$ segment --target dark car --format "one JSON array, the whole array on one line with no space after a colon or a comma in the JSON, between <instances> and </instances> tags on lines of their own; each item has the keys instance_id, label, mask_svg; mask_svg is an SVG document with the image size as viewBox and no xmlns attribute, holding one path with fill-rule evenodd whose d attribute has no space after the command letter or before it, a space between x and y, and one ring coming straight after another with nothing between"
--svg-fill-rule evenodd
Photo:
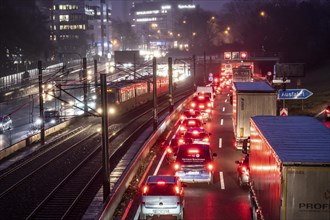
<instances>
[{"instance_id":1,"label":"dark car","mask_svg":"<svg viewBox=\"0 0 330 220\"><path fill-rule=\"evenodd\" d=\"M188 128L184 135L183 136L183 140L182 142L186 143L190 143L199 144L197 143L204 144L209 144L210 142L210 137L211 133L208 133L204 128L200 128L196 127L198 128Z\"/></svg>"},{"instance_id":2,"label":"dark car","mask_svg":"<svg viewBox=\"0 0 330 220\"><path fill-rule=\"evenodd\" d=\"M196 109L185 109L182 113L180 119L183 120L189 118L195 118L202 119L202 116L200 110Z\"/></svg>"},{"instance_id":3,"label":"dark car","mask_svg":"<svg viewBox=\"0 0 330 220\"><path fill-rule=\"evenodd\" d=\"M250 176L249 161L249 155L247 154L243 156L240 161L235 161L236 164L238 164L237 171L237 175L239 184L241 187L249 185Z\"/></svg>"},{"instance_id":4,"label":"dark car","mask_svg":"<svg viewBox=\"0 0 330 220\"><path fill-rule=\"evenodd\" d=\"M49 123L54 124L59 123L61 120L59 111L53 110L48 110L44 112L45 122L45 123Z\"/></svg>"},{"instance_id":5,"label":"dark car","mask_svg":"<svg viewBox=\"0 0 330 220\"><path fill-rule=\"evenodd\" d=\"M324 112L324 116L326 121L330 120L330 105L329 105L325 108Z\"/></svg>"}]
</instances>

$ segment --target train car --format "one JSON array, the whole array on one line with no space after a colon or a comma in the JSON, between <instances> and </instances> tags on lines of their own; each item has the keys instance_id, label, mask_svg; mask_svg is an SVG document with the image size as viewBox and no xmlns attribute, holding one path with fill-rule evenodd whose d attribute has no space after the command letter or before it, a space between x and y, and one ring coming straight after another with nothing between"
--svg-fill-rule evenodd
<instances>
[{"instance_id":1,"label":"train car","mask_svg":"<svg viewBox=\"0 0 330 220\"><path fill-rule=\"evenodd\" d=\"M152 78L145 80L125 80L117 82L110 82L107 86L107 99L109 114L112 115L116 115L124 113L129 111L153 99L153 89ZM158 96L166 94L168 91L168 77L157 77L157 94ZM97 92L98 94L98 112L100 113L101 100L100 99L100 88Z\"/></svg>"}]
</instances>

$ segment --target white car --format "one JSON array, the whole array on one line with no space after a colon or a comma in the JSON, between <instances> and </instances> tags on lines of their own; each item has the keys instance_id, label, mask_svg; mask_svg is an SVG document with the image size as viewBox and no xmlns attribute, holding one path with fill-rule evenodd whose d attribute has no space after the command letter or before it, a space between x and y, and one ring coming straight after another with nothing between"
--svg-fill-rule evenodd
<instances>
[{"instance_id":1,"label":"white car","mask_svg":"<svg viewBox=\"0 0 330 220\"><path fill-rule=\"evenodd\" d=\"M213 157L217 156L217 154L211 152L209 144L185 144L179 146L175 162L174 163L175 176L178 176L182 182L188 182L192 183L199 182L206 182L212 185L213 181L214 164Z\"/></svg>"},{"instance_id":2,"label":"white car","mask_svg":"<svg viewBox=\"0 0 330 220\"><path fill-rule=\"evenodd\" d=\"M145 184L142 189L142 198L141 205L140 219L146 219L147 216L162 216L164 215L175 216L179 219L183 219L184 201L183 197L184 193L183 188L185 185L180 182L179 178L175 176L163 175L157 175L155 176L149 176Z\"/></svg>"},{"instance_id":3,"label":"white car","mask_svg":"<svg viewBox=\"0 0 330 220\"><path fill-rule=\"evenodd\" d=\"M10 130L12 127L12 121L10 117L8 116L0 116L0 132L4 132L6 130Z\"/></svg>"}]
</instances>

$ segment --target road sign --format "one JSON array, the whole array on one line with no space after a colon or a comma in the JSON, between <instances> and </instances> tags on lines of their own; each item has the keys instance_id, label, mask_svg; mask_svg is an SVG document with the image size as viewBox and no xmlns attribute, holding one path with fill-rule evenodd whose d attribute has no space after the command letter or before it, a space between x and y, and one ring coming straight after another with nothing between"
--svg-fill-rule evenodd
<instances>
[{"instance_id":1,"label":"road sign","mask_svg":"<svg viewBox=\"0 0 330 220\"><path fill-rule=\"evenodd\" d=\"M280 116L288 116L288 108L280 108Z\"/></svg>"},{"instance_id":2,"label":"road sign","mask_svg":"<svg viewBox=\"0 0 330 220\"><path fill-rule=\"evenodd\" d=\"M278 99L306 99L311 96L314 94L310 91L306 89L287 89L284 91L280 89L279 91L278 89Z\"/></svg>"},{"instance_id":3,"label":"road sign","mask_svg":"<svg viewBox=\"0 0 330 220\"><path fill-rule=\"evenodd\" d=\"M273 82L275 84L287 83L291 83L291 80L290 79L286 79L284 82L282 79L273 79L272 83Z\"/></svg>"},{"instance_id":4,"label":"road sign","mask_svg":"<svg viewBox=\"0 0 330 220\"><path fill-rule=\"evenodd\" d=\"M211 81L213 81L213 77L211 76L209 76L208 80Z\"/></svg>"}]
</instances>

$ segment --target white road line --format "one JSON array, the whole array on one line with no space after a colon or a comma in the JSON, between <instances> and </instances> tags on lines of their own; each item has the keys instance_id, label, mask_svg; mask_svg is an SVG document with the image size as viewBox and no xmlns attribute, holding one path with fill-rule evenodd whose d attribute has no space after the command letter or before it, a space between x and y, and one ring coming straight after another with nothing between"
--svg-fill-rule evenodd
<instances>
[{"instance_id":1,"label":"white road line","mask_svg":"<svg viewBox=\"0 0 330 220\"><path fill-rule=\"evenodd\" d=\"M219 172L220 176L220 185L222 190L226 189L225 188L224 180L223 173L224 172Z\"/></svg>"},{"instance_id":2,"label":"white road line","mask_svg":"<svg viewBox=\"0 0 330 220\"><path fill-rule=\"evenodd\" d=\"M227 103L227 99L225 99L226 104Z\"/></svg>"},{"instance_id":3,"label":"white road line","mask_svg":"<svg viewBox=\"0 0 330 220\"><path fill-rule=\"evenodd\" d=\"M223 125L223 120L222 118L220 124Z\"/></svg>"},{"instance_id":4,"label":"white road line","mask_svg":"<svg viewBox=\"0 0 330 220\"><path fill-rule=\"evenodd\" d=\"M161 158L161 160L160 160L158 165L157 166L153 175L157 175L157 174L164 159L166 154L166 150L165 150Z\"/></svg>"},{"instance_id":5,"label":"white road line","mask_svg":"<svg viewBox=\"0 0 330 220\"><path fill-rule=\"evenodd\" d=\"M222 138L219 138L219 148L222 148Z\"/></svg>"},{"instance_id":6,"label":"white road line","mask_svg":"<svg viewBox=\"0 0 330 220\"><path fill-rule=\"evenodd\" d=\"M228 92L227 96L231 95L229 94Z\"/></svg>"},{"instance_id":7,"label":"white road line","mask_svg":"<svg viewBox=\"0 0 330 220\"><path fill-rule=\"evenodd\" d=\"M225 112L225 107L223 107L223 112Z\"/></svg>"}]
</instances>

